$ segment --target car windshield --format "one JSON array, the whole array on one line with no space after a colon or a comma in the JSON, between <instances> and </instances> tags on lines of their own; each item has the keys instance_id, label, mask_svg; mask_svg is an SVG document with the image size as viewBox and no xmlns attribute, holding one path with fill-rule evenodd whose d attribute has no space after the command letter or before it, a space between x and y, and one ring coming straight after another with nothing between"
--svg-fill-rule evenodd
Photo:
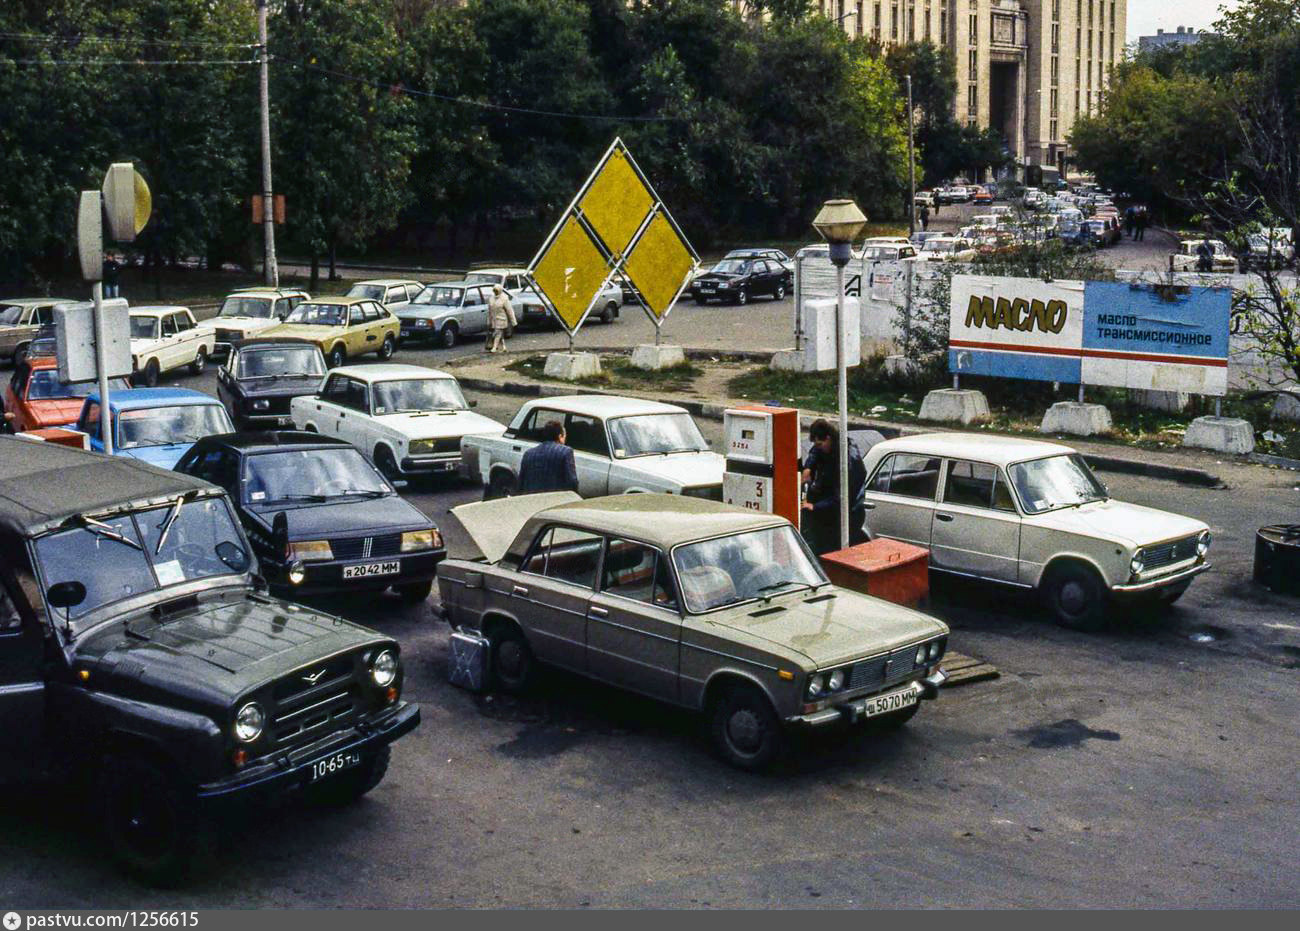
<instances>
[{"instance_id":1,"label":"car windshield","mask_svg":"<svg viewBox=\"0 0 1300 931\"><path fill-rule=\"evenodd\" d=\"M21 322L23 307L20 305L9 305L0 307L0 325L16 325Z\"/></svg>"},{"instance_id":2,"label":"car windshield","mask_svg":"<svg viewBox=\"0 0 1300 931\"><path fill-rule=\"evenodd\" d=\"M382 285L364 284L356 284L348 291L346 296L351 297L358 297L379 300L383 300L385 293L385 289Z\"/></svg>"},{"instance_id":3,"label":"car windshield","mask_svg":"<svg viewBox=\"0 0 1300 931\"><path fill-rule=\"evenodd\" d=\"M863 249L862 257L869 261L889 261L896 260L899 256L900 251L898 247L869 246Z\"/></svg>"},{"instance_id":4,"label":"car windshield","mask_svg":"<svg viewBox=\"0 0 1300 931\"><path fill-rule=\"evenodd\" d=\"M226 409L218 403L207 404L194 404L120 411L116 416L118 448L125 449L183 443L192 443L206 436L234 432Z\"/></svg>"},{"instance_id":5,"label":"car windshield","mask_svg":"<svg viewBox=\"0 0 1300 931\"><path fill-rule=\"evenodd\" d=\"M273 301L269 298L253 297L232 297L225 298L218 315L220 317L234 317L268 319L272 318Z\"/></svg>"},{"instance_id":6,"label":"car windshield","mask_svg":"<svg viewBox=\"0 0 1300 931\"><path fill-rule=\"evenodd\" d=\"M86 598L68 614L72 621L104 606L141 594L198 579L240 573L222 561L215 549L226 541L247 552L247 548L223 498L205 498L101 520L73 518L79 526L45 535L36 541L35 549L45 587L73 580L86 586Z\"/></svg>"},{"instance_id":7,"label":"car windshield","mask_svg":"<svg viewBox=\"0 0 1300 931\"><path fill-rule=\"evenodd\" d=\"M453 378L430 378L380 382L373 386L373 411L374 415L435 410L458 410L467 408L467 404L458 384Z\"/></svg>"},{"instance_id":8,"label":"car windshield","mask_svg":"<svg viewBox=\"0 0 1300 931\"><path fill-rule=\"evenodd\" d=\"M55 369L44 369L33 372L28 388L27 399L32 401L61 399L84 398L97 389L98 382L68 383L62 382ZM110 380L110 391L127 390L129 386L124 378Z\"/></svg>"},{"instance_id":9,"label":"car windshield","mask_svg":"<svg viewBox=\"0 0 1300 931\"><path fill-rule=\"evenodd\" d=\"M627 458L676 452L693 452L707 449L706 442L689 414L682 412L628 416L612 419L609 424L615 458Z\"/></svg>"},{"instance_id":10,"label":"car windshield","mask_svg":"<svg viewBox=\"0 0 1300 931\"><path fill-rule=\"evenodd\" d=\"M410 302L414 304L450 306L460 306L464 289L432 286L427 286Z\"/></svg>"},{"instance_id":11,"label":"car windshield","mask_svg":"<svg viewBox=\"0 0 1300 931\"><path fill-rule=\"evenodd\" d=\"M927 239L922 246L922 252L941 253L951 253L956 251L956 243L953 241L945 241L933 239Z\"/></svg>"},{"instance_id":12,"label":"car windshield","mask_svg":"<svg viewBox=\"0 0 1300 931\"><path fill-rule=\"evenodd\" d=\"M273 377L287 375L322 376L326 373L322 353L313 345L242 350L239 355L238 378Z\"/></svg>"},{"instance_id":13,"label":"car windshield","mask_svg":"<svg viewBox=\"0 0 1300 931\"><path fill-rule=\"evenodd\" d=\"M728 274L747 274L749 271L749 261L740 259L726 259L717 263L711 270L713 273Z\"/></svg>"},{"instance_id":14,"label":"car windshield","mask_svg":"<svg viewBox=\"0 0 1300 931\"><path fill-rule=\"evenodd\" d=\"M504 275L497 273L476 272L465 275L464 281L471 283L504 284Z\"/></svg>"},{"instance_id":15,"label":"car windshield","mask_svg":"<svg viewBox=\"0 0 1300 931\"><path fill-rule=\"evenodd\" d=\"M129 316L130 339L157 339L159 321L157 317Z\"/></svg>"},{"instance_id":16,"label":"car windshield","mask_svg":"<svg viewBox=\"0 0 1300 931\"><path fill-rule=\"evenodd\" d=\"M728 536L680 546L673 551L673 559L688 610L697 613L798 589L819 586L827 580L793 527L785 525Z\"/></svg>"},{"instance_id":17,"label":"car windshield","mask_svg":"<svg viewBox=\"0 0 1300 931\"><path fill-rule=\"evenodd\" d=\"M317 325L343 325L347 318L347 309L345 305L308 302L300 304L287 315L284 322L290 324Z\"/></svg>"},{"instance_id":18,"label":"car windshield","mask_svg":"<svg viewBox=\"0 0 1300 931\"><path fill-rule=\"evenodd\" d=\"M392 488L356 449L346 446L323 449L291 449L253 455L246 459L243 487L243 500L245 504L267 506L292 502L318 502L347 497L384 497L395 493Z\"/></svg>"},{"instance_id":19,"label":"car windshield","mask_svg":"<svg viewBox=\"0 0 1300 931\"><path fill-rule=\"evenodd\" d=\"M1065 454L1018 464L1009 469L1010 479L1027 514L1035 514L1106 499L1108 494L1079 454Z\"/></svg>"}]
</instances>

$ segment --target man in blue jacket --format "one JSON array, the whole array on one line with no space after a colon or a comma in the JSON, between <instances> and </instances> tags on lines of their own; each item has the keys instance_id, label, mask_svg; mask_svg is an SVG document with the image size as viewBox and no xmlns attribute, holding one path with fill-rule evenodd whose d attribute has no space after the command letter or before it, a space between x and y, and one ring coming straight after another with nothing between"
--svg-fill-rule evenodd
<instances>
[{"instance_id":1,"label":"man in blue jacket","mask_svg":"<svg viewBox=\"0 0 1300 931\"><path fill-rule=\"evenodd\" d=\"M817 556L840 549L839 432L825 419L817 419L809 428L811 447L803 465L803 477L807 490L802 509L801 531ZM866 518L865 501L865 465L858 447L850 439L848 449L850 546L868 541L864 527Z\"/></svg>"},{"instance_id":2,"label":"man in blue jacket","mask_svg":"<svg viewBox=\"0 0 1300 931\"><path fill-rule=\"evenodd\" d=\"M578 482L573 450L565 444L567 434L559 421L548 421L541 430L543 442L527 451L522 458L517 491L522 494L565 490L578 491Z\"/></svg>"}]
</instances>

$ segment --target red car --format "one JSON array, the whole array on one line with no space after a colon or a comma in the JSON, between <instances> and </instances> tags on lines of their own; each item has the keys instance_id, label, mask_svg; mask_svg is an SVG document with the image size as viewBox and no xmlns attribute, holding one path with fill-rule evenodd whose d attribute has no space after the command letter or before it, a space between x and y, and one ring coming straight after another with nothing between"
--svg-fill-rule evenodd
<instances>
[{"instance_id":1,"label":"red car","mask_svg":"<svg viewBox=\"0 0 1300 931\"><path fill-rule=\"evenodd\" d=\"M981 187L975 189L973 202L977 204L989 204L993 203L995 198L989 189Z\"/></svg>"},{"instance_id":2,"label":"red car","mask_svg":"<svg viewBox=\"0 0 1300 931\"><path fill-rule=\"evenodd\" d=\"M49 356L33 356L17 364L4 390L4 424L6 431L17 432L71 424L77 421L85 397L97 389L97 383L66 384L59 377L56 358ZM124 379L112 379L109 386L114 390L126 390L129 386Z\"/></svg>"}]
</instances>

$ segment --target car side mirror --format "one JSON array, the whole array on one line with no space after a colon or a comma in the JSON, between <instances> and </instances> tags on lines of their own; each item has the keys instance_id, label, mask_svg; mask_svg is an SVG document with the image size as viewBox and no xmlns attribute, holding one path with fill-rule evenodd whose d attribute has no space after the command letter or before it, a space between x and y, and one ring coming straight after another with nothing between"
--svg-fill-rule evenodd
<instances>
[{"instance_id":1,"label":"car side mirror","mask_svg":"<svg viewBox=\"0 0 1300 931\"><path fill-rule=\"evenodd\" d=\"M56 583L46 591L46 603L54 608L69 609L80 604L85 600L87 592L85 585L78 581L73 580Z\"/></svg>"},{"instance_id":2,"label":"car side mirror","mask_svg":"<svg viewBox=\"0 0 1300 931\"><path fill-rule=\"evenodd\" d=\"M468 400L468 406L471 408L475 408L479 405L477 400Z\"/></svg>"},{"instance_id":3,"label":"car side mirror","mask_svg":"<svg viewBox=\"0 0 1300 931\"><path fill-rule=\"evenodd\" d=\"M464 587L469 590L483 589L484 579L483 573L478 571L470 571L465 574Z\"/></svg>"},{"instance_id":4,"label":"car side mirror","mask_svg":"<svg viewBox=\"0 0 1300 931\"><path fill-rule=\"evenodd\" d=\"M215 548L215 552L220 561L234 572L242 573L248 570L251 564L249 553L241 546L231 541L226 540L218 543Z\"/></svg>"}]
</instances>

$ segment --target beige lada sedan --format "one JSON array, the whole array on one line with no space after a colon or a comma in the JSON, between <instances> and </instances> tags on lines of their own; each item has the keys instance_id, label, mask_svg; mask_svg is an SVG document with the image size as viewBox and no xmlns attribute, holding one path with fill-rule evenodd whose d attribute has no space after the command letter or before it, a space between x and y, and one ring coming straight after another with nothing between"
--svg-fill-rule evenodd
<instances>
[{"instance_id":1,"label":"beige lada sedan","mask_svg":"<svg viewBox=\"0 0 1300 931\"><path fill-rule=\"evenodd\" d=\"M782 518L686 496L645 493L582 500L570 491L510 497L453 508L481 553L477 559L445 559L437 573L444 616L453 627L481 632L489 641L489 679L504 691L522 690L542 662L706 714L720 756L740 768L759 769L776 759L788 730L871 720L886 726L898 726L913 717L922 699L933 699L946 676L938 666L947 642L948 626L926 614L832 586L793 526Z\"/></svg>"},{"instance_id":2,"label":"beige lada sedan","mask_svg":"<svg viewBox=\"0 0 1300 931\"><path fill-rule=\"evenodd\" d=\"M1078 452L1060 444L1015 438L936 432L886 441L872 447L867 457L866 523L870 533L929 548L931 569L1036 590L1060 624L1090 630L1101 625L1113 600L1138 597L1157 607L1173 603L1208 565L1210 529L1201 521L1160 510L1113 500Z\"/></svg>"}]
</instances>

